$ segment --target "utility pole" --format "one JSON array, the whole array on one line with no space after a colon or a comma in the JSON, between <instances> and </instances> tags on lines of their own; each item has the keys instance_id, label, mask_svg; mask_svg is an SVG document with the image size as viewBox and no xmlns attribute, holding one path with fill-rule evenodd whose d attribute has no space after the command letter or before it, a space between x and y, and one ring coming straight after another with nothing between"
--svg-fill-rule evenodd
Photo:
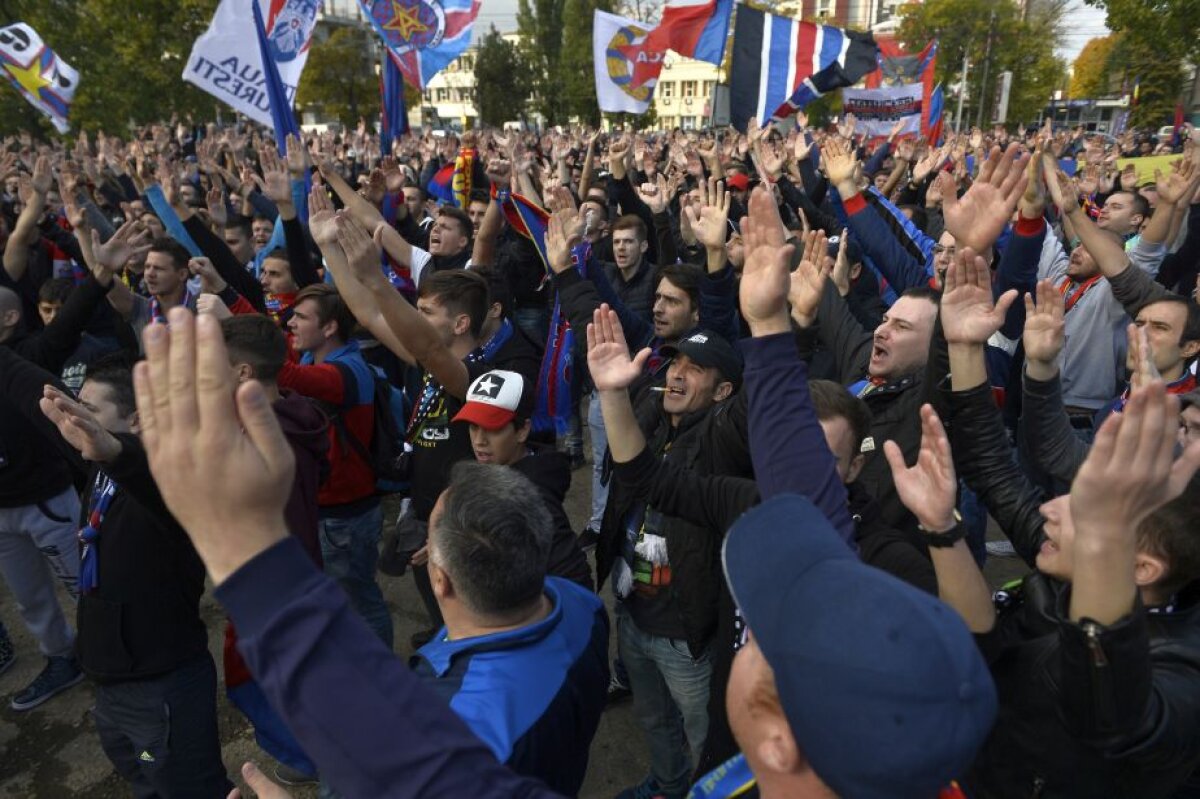
<instances>
[{"instance_id":1,"label":"utility pole","mask_svg":"<svg viewBox=\"0 0 1200 799\"><path fill-rule=\"evenodd\" d=\"M989 76L992 45L996 16L994 7L990 14L987 39L985 45L985 55L981 85L979 103L977 108L975 126L982 127L983 116L985 108L989 106L987 94L987 83Z\"/></svg>"},{"instance_id":2,"label":"utility pole","mask_svg":"<svg viewBox=\"0 0 1200 799\"><path fill-rule=\"evenodd\" d=\"M963 102L967 87L967 80L969 67L968 52L964 46L960 88L958 98L955 125L955 132L960 134L961 130L963 107Z\"/></svg>"}]
</instances>

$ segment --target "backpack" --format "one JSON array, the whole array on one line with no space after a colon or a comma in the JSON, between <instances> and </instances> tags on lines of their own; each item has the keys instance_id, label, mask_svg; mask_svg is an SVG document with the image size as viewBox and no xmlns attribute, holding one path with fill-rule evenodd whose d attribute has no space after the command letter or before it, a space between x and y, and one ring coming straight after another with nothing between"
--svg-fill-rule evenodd
<instances>
[{"instance_id":1,"label":"backpack","mask_svg":"<svg viewBox=\"0 0 1200 799\"><path fill-rule=\"evenodd\" d=\"M372 401L374 422L371 443L369 448L350 432L340 414L335 414L332 419L338 433L352 450L372 466L376 476L376 489L378 493L396 493L407 489L410 477L411 455L405 436L405 422L407 411L404 395L393 386L379 367L370 365L373 379Z\"/></svg>"}]
</instances>

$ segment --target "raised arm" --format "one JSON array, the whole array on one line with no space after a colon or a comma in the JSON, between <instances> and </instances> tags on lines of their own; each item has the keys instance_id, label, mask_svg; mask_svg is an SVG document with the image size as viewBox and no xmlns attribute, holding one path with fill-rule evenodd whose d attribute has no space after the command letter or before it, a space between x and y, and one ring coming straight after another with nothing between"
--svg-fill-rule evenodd
<instances>
[{"instance_id":1,"label":"raised arm","mask_svg":"<svg viewBox=\"0 0 1200 799\"><path fill-rule=\"evenodd\" d=\"M19 190L24 206L8 238L3 254L3 267L13 282L19 281L24 275L28 264L29 249L38 239L37 222L44 209L46 197L50 189L52 179L49 162L45 156L40 156L35 163L32 177L28 180L21 179Z\"/></svg>"},{"instance_id":2,"label":"raised arm","mask_svg":"<svg viewBox=\"0 0 1200 799\"><path fill-rule=\"evenodd\" d=\"M606 305L601 305L594 313L593 322L587 326L588 363L589 373L599 395L610 454L615 462L622 463L633 460L647 445L637 422L628 389L643 373L645 364L651 353L650 348L644 348L631 358L618 315Z\"/></svg>"}]
</instances>

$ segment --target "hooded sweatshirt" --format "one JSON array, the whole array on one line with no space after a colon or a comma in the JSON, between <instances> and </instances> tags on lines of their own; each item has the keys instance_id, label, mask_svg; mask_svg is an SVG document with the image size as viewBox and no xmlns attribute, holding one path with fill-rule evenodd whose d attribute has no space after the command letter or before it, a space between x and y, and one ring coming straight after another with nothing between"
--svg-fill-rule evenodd
<instances>
[{"instance_id":1,"label":"hooded sweatshirt","mask_svg":"<svg viewBox=\"0 0 1200 799\"><path fill-rule=\"evenodd\" d=\"M562 505L571 482L571 471L569 457L564 453L542 447L532 447L529 454L512 464L512 468L524 475L537 487L552 518L555 527L546 574L571 580L591 590L595 589L589 565L584 554L579 548L569 519Z\"/></svg>"}]
</instances>

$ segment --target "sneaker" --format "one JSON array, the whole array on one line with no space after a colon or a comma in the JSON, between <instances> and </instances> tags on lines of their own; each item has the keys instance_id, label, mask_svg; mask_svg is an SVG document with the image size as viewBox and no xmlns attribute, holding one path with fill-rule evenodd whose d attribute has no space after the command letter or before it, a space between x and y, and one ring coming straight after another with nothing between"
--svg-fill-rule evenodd
<instances>
[{"instance_id":1,"label":"sneaker","mask_svg":"<svg viewBox=\"0 0 1200 799\"><path fill-rule=\"evenodd\" d=\"M28 687L14 695L10 704L13 710L22 711L31 709L45 702L54 696L81 682L85 678L74 659L69 657L50 657L46 666Z\"/></svg>"},{"instance_id":2,"label":"sneaker","mask_svg":"<svg viewBox=\"0 0 1200 799\"><path fill-rule=\"evenodd\" d=\"M16 657L15 649L6 633L0 637L0 674L4 673L15 663Z\"/></svg>"},{"instance_id":3,"label":"sneaker","mask_svg":"<svg viewBox=\"0 0 1200 799\"><path fill-rule=\"evenodd\" d=\"M632 696L631 686L621 681L615 674L610 677L610 682L607 689L607 698L606 702L607 706L612 706L628 699Z\"/></svg>"},{"instance_id":4,"label":"sneaker","mask_svg":"<svg viewBox=\"0 0 1200 799\"><path fill-rule=\"evenodd\" d=\"M986 542L985 546L987 554L994 557L1009 558L1018 557L1014 547L1010 541L1004 540Z\"/></svg>"},{"instance_id":5,"label":"sneaker","mask_svg":"<svg viewBox=\"0 0 1200 799\"><path fill-rule=\"evenodd\" d=\"M274 767L273 774L275 781L283 785L292 787L317 784L319 779L314 775L310 775L302 771L290 767L284 764L280 763Z\"/></svg>"},{"instance_id":6,"label":"sneaker","mask_svg":"<svg viewBox=\"0 0 1200 799\"><path fill-rule=\"evenodd\" d=\"M617 795L615 799L682 799L686 794L678 793L670 793L663 791L660 785L653 776L648 776L642 783L624 790Z\"/></svg>"},{"instance_id":7,"label":"sneaker","mask_svg":"<svg viewBox=\"0 0 1200 799\"><path fill-rule=\"evenodd\" d=\"M598 532L589 527L583 530L577 537L577 545L581 551L586 552L594 550L598 544L599 536Z\"/></svg>"}]
</instances>

